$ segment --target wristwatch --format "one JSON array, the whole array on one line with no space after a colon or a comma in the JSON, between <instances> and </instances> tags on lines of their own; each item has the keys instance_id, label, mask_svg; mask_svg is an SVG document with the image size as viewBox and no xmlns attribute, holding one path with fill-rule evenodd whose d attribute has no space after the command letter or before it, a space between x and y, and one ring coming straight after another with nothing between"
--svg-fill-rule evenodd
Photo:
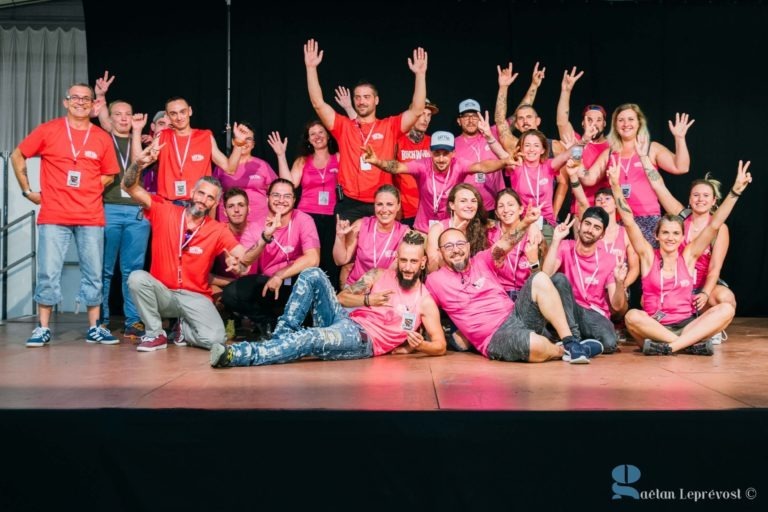
<instances>
[{"instance_id":1,"label":"wristwatch","mask_svg":"<svg viewBox=\"0 0 768 512\"><path fill-rule=\"evenodd\" d=\"M29 189L22 191L22 194L25 198L29 196L29 195L34 192L30 189Z\"/></svg>"},{"instance_id":2,"label":"wristwatch","mask_svg":"<svg viewBox=\"0 0 768 512\"><path fill-rule=\"evenodd\" d=\"M538 261L537 261L533 263L529 263L529 268L532 272L533 271L539 270L540 266L540 262Z\"/></svg>"},{"instance_id":3,"label":"wristwatch","mask_svg":"<svg viewBox=\"0 0 768 512\"><path fill-rule=\"evenodd\" d=\"M261 235L262 240L267 244L271 243L273 241L273 237L267 238L264 234L264 232L262 232Z\"/></svg>"}]
</instances>

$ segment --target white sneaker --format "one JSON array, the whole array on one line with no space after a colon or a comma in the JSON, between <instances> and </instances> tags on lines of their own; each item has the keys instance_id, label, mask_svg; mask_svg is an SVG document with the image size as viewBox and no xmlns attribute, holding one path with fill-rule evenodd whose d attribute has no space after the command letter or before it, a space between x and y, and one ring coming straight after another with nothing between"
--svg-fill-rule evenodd
<instances>
[{"instance_id":1,"label":"white sneaker","mask_svg":"<svg viewBox=\"0 0 768 512\"><path fill-rule=\"evenodd\" d=\"M717 333L710 338L711 343L714 345L718 345L722 344L722 342L727 340L728 337L726 332L724 331L720 331L722 332Z\"/></svg>"}]
</instances>

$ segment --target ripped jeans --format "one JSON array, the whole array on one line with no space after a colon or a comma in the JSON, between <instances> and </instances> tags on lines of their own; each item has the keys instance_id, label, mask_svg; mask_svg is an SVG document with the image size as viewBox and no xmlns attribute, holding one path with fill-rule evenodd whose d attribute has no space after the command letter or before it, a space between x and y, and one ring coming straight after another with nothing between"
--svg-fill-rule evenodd
<instances>
[{"instance_id":1,"label":"ripped jeans","mask_svg":"<svg viewBox=\"0 0 768 512\"><path fill-rule=\"evenodd\" d=\"M296 360L306 356L312 356L325 360L339 360L369 358L373 356L373 347L368 337L362 331L361 326L350 319L348 313L339 303L334 289L325 273L316 266L304 270L299 274L287 303L270 340L262 342L240 342L232 345L233 357L230 366L248 366L284 363ZM302 323L311 309L314 328L302 328Z\"/></svg>"}]
</instances>

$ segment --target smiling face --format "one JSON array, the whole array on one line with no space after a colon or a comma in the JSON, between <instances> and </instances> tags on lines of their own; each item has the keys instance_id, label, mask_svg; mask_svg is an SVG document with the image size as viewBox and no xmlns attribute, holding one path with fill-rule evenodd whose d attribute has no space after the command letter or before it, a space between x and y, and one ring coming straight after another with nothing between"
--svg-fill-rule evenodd
<instances>
[{"instance_id":1,"label":"smiling face","mask_svg":"<svg viewBox=\"0 0 768 512\"><path fill-rule=\"evenodd\" d=\"M376 92L372 87L365 85L360 85L355 88L353 94L353 107L360 118L365 118L375 114L377 106L379 102L379 98Z\"/></svg>"},{"instance_id":2,"label":"smiling face","mask_svg":"<svg viewBox=\"0 0 768 512\"><path fill-rule=\"evenodd\" d=\"M640 126L640 122L637 113L632 109L624 109L618 113L615 123L616 130L622 140L632 140L636 139Z\"/></svg>"},{"instance_id":3,"label":"smiling face","mask_svg":"<svg viewBox=\"0 0 768 512\"><path fill-rule=\"evenodd\" d=\"M522 107L517 110L515 122L515 128L522 133L528 130L537 129L542 121L534 109L530 107Z\"/></svg>"},{"instance_id":4,"label":"smiling face","mask_svg":"<svg viewBox=\"0 0 768 512\"><path fill-rule=\"evenodd\" d=\"M246 222L249 210L247 198L239 194L228 198L225 203L225 213L230 224L236 227L240 227Z\"/></svg>"},{"instance_id":5,"label":"smiling face","mask_svg":"<svg viewBox=\"0 0 768 512\"><path fill-rule=\"evenodd\" d=\"M327 130L320 124L314 124L309 128L308 133L308 140L310 144L311 144L315 151L322 149L327 148L329 139Z\"/></svg>"},{"instance_id":6,"label":"smiling face","mask_svg":"<svg viewBox=\"0 0 768 512\"><path fill-rule=\"evenodd\" d=\"M702 184L697 184L691 189L689 197L689 203L692 210L698 214L705 214L711 211L716 201L714 190L710 185Z\"/></svg>"},{"instance_id":7,"label":"smiling face","mask_svg":"<svg viewBox=\"0 0 768 512\"><path fill-rule=\"evenodd\" d=\"M443 261L453 270L457 272L462 272L467 268L469 263L470 245L466 238L465 234L455 229L449 229L442 233L439 239L439 248Z\"/></svg>"},{"instance_id":8,"label":"smiling face","mask_svg":"<svg viewBox=\"0 0 768 512\"><path fill-rule=\"evenodd\" d=\"M185 100L180 99L169 102L166 106L166 113L173 128L180 131L189 128L190 124L190 118L192 115L192 109Z\"/></svg>"},{"instance_id":9,"label":"smiling face","mask_svg":"<svg viewBox=\"0 0 768 512\"><path fill-rule=\"evenodd\" d=\"M454 151L449 151L442 149L434 150L431 152L432 156L433 166L436 171L442 173L447 171L450 165L452 159L454 155Z\"/></svg>"},{"instance_id":10,"label":"smiling face","mask_svg":"<svg viewBox=\"0 0 768 512\"><path fill-rule=\"evenodd\" d=\"M529 164L537 164L542 161L546 151L543 143L540 137L533 133L524 136L520 143L520 148L524 160Z\"/></svg>"},{"instance_id":11,"label":"smiling face","mask_svg":"<svg viewBox=\"0 0 768 512\"><path fill-rule=\"evenodd\" d=\"M380 192L375 195L374 210L374 214L381 225L386 226L395 221L397 213L400 208L400 202L394 194L390 192Z\"/></svg>"},{"instance_id":12,"label":"smiling face","mask_svg":"<svg viewBox=\"0 0 768 512\"><path fill-rule=\"evenodd\" d=\"M457 123L461 128L462 134L470 136L475 136L478 132L478 122L480 118L478 113L473 111L469 111L461 114L457 119Z\"/></svg>"},{"instance_id":13,"label":"smiling face","mask_svg":"<svg viewBox=\"0 0 768 512\"><path fill-rule=\"evenodd\" d=\"M504 193L498 198L496 206L496 218L506 227L510 227L516 224L520 220L522 212L521 206L517 199L512 195L508 193Z\"/></svg>"},{"instance_id":14,"label":"smiling face","mask_svg":"<svg viewBox=\"0 0 768 512\"><path fill-rule=\"evenodd\" d=\"M91 110L93 104L94 94L88 86L74 85L67 91L67 97L63 102L64 107L67 109L68 115L74 119L83 120L89 119Z\"/></svg>"},{"instance_id":15,"label":"smiling face","mask_svg":"<svg viewBox=\"0 0 768 512\"><path fill-rule=\"evenodd\" d=\"M201 180L193 191L189 206L187 208L188 212L194 217L199 218L208 215L211 210L218 202L221 191L221 189L215 185Z\"/></svg>"},{"instance_id":16,"label":"smiling face","mask_svg":"<svg viewBox=\"0 0 768 512\"><path fill-rule=\"evenodd\" d=\"M474 218L478 210L478 199L472 191L465 189L461 189L456 192L454 201L448 203L449 209L459 220L470 220Z\"/></svg>"},{"instance_id":17,"label":"smiling face","mask_svg":"<svg viewBox=\"0 0 768 512\"><path fill-rule=\"evenodd\" d=\"M293 208L295 200L295 193L293 188L288 183L280 182L273 182L268 199L268 208L273 214L280 213L282 217L291 212Z\"/></svg>"},{"instance_id":18,"label":"smiling face","mask_svg":"<svg viewBox=\"0 0 768 512\"><path fill-rule=\"evenodd\" d=\"M112 123L113 131L116 135L126 136L130 133L132 125L131 123L133 112L130 104L123 102L114 102L109 108L109 116Z\"/></svg>"},{"instance_id":19,"label":"smiling face","mask_svg":"<svg viewBox=\"0 0 768 512\"><path fill-rule=\"evenodd\" d=\"M586 217L580 222L578 233L579 241L582 246L590 247L593 245L603 237L605 232L605 226L599 220L594 217Z\"/></svg>"},{"instance_id":20,"label":"smiling face","mask_svg":"<svg viewBox=\"0 0 768 512\"><path fill-rule=\"evenodd\" d=\"M660 249L664 252L670 254L678 252L678 249L683 239L683 227L681 222L671 220L663 217L659 222L656 232L655 237L659 244Z\"/></svg>"}]
</instances>

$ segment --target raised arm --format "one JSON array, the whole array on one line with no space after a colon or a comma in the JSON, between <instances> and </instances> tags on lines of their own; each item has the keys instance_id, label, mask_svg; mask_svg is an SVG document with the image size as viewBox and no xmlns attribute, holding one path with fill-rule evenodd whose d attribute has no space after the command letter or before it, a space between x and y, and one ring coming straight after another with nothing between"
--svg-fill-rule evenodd
<instances>
[{"instance_id":1,"label":"raised arm","mask_svg":"<svg viewBox=\"0 0 768 512\"><path fill-rule=\"evenodd\" d=\"M355 254L357 246L359 232L362 219L358 219L352 225L348 220L340 218L338 214L336 216L336 234L333 249L333 257L336 265L341 266L351 262Z\"/></svg>"},{"instance_id":2,"label":"raised arm","mask_svg":"<svg viewBox=\"0 0 768 512\"><path fill-rule=\"evenodd\" d=\"M242 154L242 147L246 144L245 139L249 136L245 127L235 122L233 125L233 146L229 158L218 148L215 138L211 134L211 147L212 151L211 156L213 163L220 167L228 174L234 174L238 166L240 158Z\"/></svg>"},{"instance_id":3,"label":"raised arm","mask_svg":"<svg viewBox=\"0 0 768 512\"><path fill-rule=\"evenodd\" d=\"M302 156L302 168L296 177L294 174L293 169L289 169L286 155L287 143L287 138L281 139L279 132L273 131L268 136L267 142L274 152L278 160L278 171L279 177L291 181L295 187L299 187L303 171L303 165L304 159Z\"/></svg>"},{"instance_id":4,"label":"raised arm","mask_svg":"<svg viewBox=\"0 0 768 512\"><path fill-rule=\"evenodd\" d=\"M539 64L538 60L535 64L532 76L531 84L518 106L527 105L533 105L536 97L537 92L541 85L545 76L546 67L539 68Z\"/></svg>"},{"instance_id":5,"label":"raised arm","mask_svg":"<svg viewBox=\"0 0 768 512\"><path fill-rule=\"evenodd\" d=\"M535 222L539 218L541 213L540 208L534 206L530 201L527 207L525 216L514 230L501 236L494 244L491 249L492 256L497 267L503 266L504 259L509 251L523 238L529 226Z\"/></svg>"},{"instance_id":6,"label":"raised arm","mask_svg":"<svg viewBox=\"0 0 768 512\"><path fill-rule=\"evenodd\" d=\"M724 223L719 230L712 248L712 252L705 280L700 293L697 294L696 307L700 311L707 303L718 282L722 268L729 246L730 238L728 226Z\"/></svg>"},{"instance_id":7,"label":"raised arm","mask_svg":"<svg viewBox=\"0 0 768 512\"><path fill-rule=\"evenodd\" d=\"M344 111L349 119L353 120L357 118L357 114L352 105L350 90L346 87L342 86L338 86L335 90L335 96L334 98L336 102Z\"/></svg>"},{"instance_id":8,"label":"raised arm","mask_svg":"<svg viewBox=\"0 0 768 512\"><path fill-rule=\"evenodd\" d=\"M478 130L484 138L492 151L500 159L507 159L510 155L503 147L496 138L493 137L489 121L489 114L486 109L484 117L479 114L478 125Z\"/></svg>"},{"instance_id":9,"label":"raised arm","mask_svg":"<svg viewBox=\"0 0 768 512\"><path fill-rule=\"evenodd\" d=\"M573 199L577 205L577 217L581 218L583 213L590 205L578 176L583 170L582 162L569 159L564 167L561 168L561 174L567 181L571 190Z\"/></svg>"},{"instance_id":10,"label":"raised arm","mask_svg":"<svg viewBox=\"0 0 768 512\"><path fill-rule=\"evenodd\" d=\"M740 160L737 171L737 175L734 184L717 209L710 222L692 242L685 247L683 253L689 266L690 267L712 241L720 228L726 220L743 192L751 182L752 178L751 174L748 170L751 163L750 161L744 162Z\"/></svg>"},{"instance_id":11,"label":"raised arm","mask_svg":"<svg viewBox=\"0 0 768 512\"><path fill-rule=\"evenodd\" d=\"M645 173L652 188L655 192L660 203L666 212L670 214L677 215L681 213L685 208L672 194L666 186L662 177L658 171L654 168L648 153L649 146L647 141L639 137L637 141L638 154Z\"/></svg>"},{"instance_id":12,"label":"raised arm","mask_svg":"<svg viewBox=\"0 0 768 512\"><path fill-rule=\"evenodd\" d=\"M140 183L141 170L155 162L162 146L158 145L158 139L155 139L152 144L148 145L128 167L124 173L121 188L127 193L144 208L149 208L152 202L151 195L144 189Z\"/></svg>"},{"instance_id":13,"label":"raised arm","mask_svg":"<svg viewBox=\"0 0 768 512\"><path fill-rule=\"evenodd\" d=\"M131 161L135 160L139 158L142 152L142 140L141 142L142 133L147 121L147 114L136 113L132 115L131 124L132 125L131 132ZM159 137L158 133L155 137Z\"/></svg>"},{"instance_id":14,"label":"raised arm","mask_svg":"<svg viewBox=\"0 0 768 512\"><path fill-rule=\"evenodd\" d=\"M558 256L558 251L559 245L563 239L567 237L570 232L572 227L576 220L576 217L572 218L569 213L564 222L557 225L553 231L552 241L541 269L547 274L551 276L559 270L562 262Z\"/></svg>"},{"instance_id":15,"label":"raised arm","mask_svg":"<svg viewBox=\"0 0 768 512\"><path fill-rule=\"evenodd\" d=\"M426 75L428 60L427 52L423 48L419 47L413 51L413 58L408 58L408 63L409 69L415 74L415 80L413 97L408 109L403 112L401 120L401 133L407 133L416 122L418 118L424 111L426 99Z\"/></svg>"},{"instance_id":16,"label":"raised arm","mask_svg":"<svg viewBox=\"0 0 768 512\"><path fill-rule=\"evenodd\" d=\"M500 144L510 155L515 155L518 140L512 133L506 118L507 109L508 91L510 85L516 80L518 73L513 74L511 61L505 69L497 66L499 90L498 91L494 118L496 125Z\"/></svg>"},{"instance_id":17,"label":"raised arm","mask_svg":"<svg viewBox=\"0 0 768 512\"><path fill-rule=\"evenodd\" d=\"M319 118L329 131L334 124L336 114L333 108L324 101L323 95L318 76L317 68L322 61L323 55L323 51L319 50L319 44L313 39L309 39L304 46L304 58L306 70L308 91L311 103Z\"/></svg>"},{"instance_id":18,"label":"raised arm","mask_svg":"<svg viewBox=\"0 0 768 512\"><path fill-rule=\"evenodd\" d=\"M690 167L690 157L685 138L688 130L695 121L691 118L689 122L689 115L685 113L677 113L675 123L669 120L669 128L675 140L675 154L659 143L653 143L651 149L650 155L656 166L672 174L684 174L688 172Z\"/></svg>"},{"instance_id":19,"label":"raised arm","mask_svg":"<svg viewBox=\"0 0 768 512\"><path fill-rule=\"evenodd\" d=\"M104 76L97 79L94 88L96 100L102 102L102 106L98 111L98 118L101 128L108 132L112 132L112 123L109 115L109 111L106 98L106 94L110 86L114 80L115 76L110 77L108 71L104 71Z\"/></svg>"},{"instance_id":20,"label":"raised arm","mask_svg":"<svg viewBox=\"0 0 768 512\"><path fill-rule=\"evenodd\" d=\"M407 166L403 163L396 160L379 160L371 146L366 146L363 148L364 152L364 157L365 161L380 168L380 169L391 174L407 173L408 171Z\"/></svg>"},{"instance_id":21,"label":"raised arm","mask_svg":"<svg viewBox=\"0 0 768 512\"><path fill-rule=\"evenodd\" d=\"M589 169L585 169L584 174L580 178L581 184L588 186L595 186L606 174L609 164L611 149L607 147L598 157Z\"/></svg>"},{"instance_id":22,"label":"raised arm","mask_svg":"<svg viewBox=\"0 0 768 512\"><path fill-rule=\"evenodd\" d=\"M583 70L577 73L577 68L574 66L570 72L564 70L563 78L561 84L561 92L557 106L556 117L556 122L559 134L561 140L569 137L573 137L575 132L569 119L570 111L570 100L572 91L575 84L584 74Z\"/></svg>"},{"instance_id":23,"label":"raised arm","mask_svg":"<svg viewBox=\"0 0 768 512\"><path fill-rule=\"evenodd\" d=\"M612 165L607 171L607 173L615 201L630 242L630 243L637 253L641 263L641 272L645 272L650 269L654 258L654 251L652 246L644 237L624 196L619 183L619 175L620 169L618 165Z\"/></svg>"},{"instance_id":24,"label":"raised arm","mask_svg":"<svg viewBox=\"0 0 768 512\"><path fill-rule=\"evenodd\" d=\"M625 312L628 307L626 292L626 280L628 273L628 268L626 263L623 258L619 257L616 260L616 266L613 273L613 282L608 283L606 287L608 295L610 309L615 312Z\"/></svg>"}]
</instances>

